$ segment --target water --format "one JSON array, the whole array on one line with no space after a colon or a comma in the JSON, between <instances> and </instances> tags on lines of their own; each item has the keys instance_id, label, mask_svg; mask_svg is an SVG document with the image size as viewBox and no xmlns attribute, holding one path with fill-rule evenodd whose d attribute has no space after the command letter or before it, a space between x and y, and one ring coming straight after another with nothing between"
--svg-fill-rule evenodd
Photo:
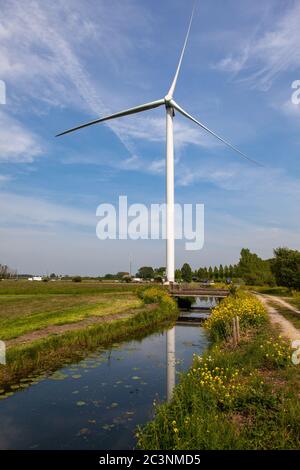
<instances>
[{"instance_id":1,"label":"water","mask_svg":"<svg viewBox=\"0 0 300 470\"><path fill-rule=\"evenodd\" d=\"M172 381L178 381L179 373L188 369L191 364L193 353L201 354L207 348L208 342L204 329L197 325L177 325L172 330L152 334L139 341L135 340L114 346L109 350L98 350L80 362L61 369L50 376L28 381L29 387L18 391L8 398L0 401L0 449L129 449L135 446L135 432L137 425L146 423L153 415L153 400L164 401L167 395L167 381L172 388ZM168 340L168 352L166 345Z\"/></svg>"},{"instance_id":2,"label":"water","mask_svg":"<svg viewBox=\"0 0 300 470\"><path fill-rule=\"evenodd\" d=\"M197 297L196 296L195 301L192 305L192 309L204 309L209 311L209 310L217 305L219 300L215 297Z\"/></svg>"},{"instance_id":3,"label":"water","mask_svg":"<svg viewBox=\"0 0 300 470\"><path fill-rule=\"evenodd\" d=\"M194 319L204 320L208 318L210 314L212 308L213 308L219 303L219 299L215 297L195 297L193 302L188 308L183 308L181 312L181 316L186 320L192 317Z\"/></svg>"}]
</instances>

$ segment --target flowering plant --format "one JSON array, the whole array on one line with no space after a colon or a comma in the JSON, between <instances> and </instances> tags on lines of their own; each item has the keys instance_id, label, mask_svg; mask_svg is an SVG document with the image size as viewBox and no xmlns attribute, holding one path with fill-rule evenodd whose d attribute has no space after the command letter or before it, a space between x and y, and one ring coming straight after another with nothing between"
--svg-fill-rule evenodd
<instances>
[{"instance_id":1,"label":"flowering plant","mask_svg":"<svg viewBox=\"0 0 300 470\"><path fill-rule=\"evenodd\" d=\"M253 326L257 326L266 320L266 312L265 308L259 300L254 295L244 292L238 292L234 295L230 295L219 303L212 311L211 315L205 323L205 327L209 330L214 337L224 339L231 335L232 329L232 319L235 317L239 317L240 325L241 329Z\"/></svg>"}]
</instances>

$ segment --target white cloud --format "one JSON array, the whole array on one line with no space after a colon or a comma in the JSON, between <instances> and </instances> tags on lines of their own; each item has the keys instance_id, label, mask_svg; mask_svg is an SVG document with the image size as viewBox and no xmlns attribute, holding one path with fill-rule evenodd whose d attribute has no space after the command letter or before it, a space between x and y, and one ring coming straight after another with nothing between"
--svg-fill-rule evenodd
<instances>
[{"instance_id":1,"label":"white cloud","mask_svg":"<svg viewBox=\"0 0 300 470\"><path fill-rule=\"evenodd\" d=\"M280 109L288 116L294 118L296 117L298 119L293 122L299 123L300 115L300 104L297 105L293 103L291 99L288 99L290 100L284 102L283 104L279 105ZM275 106L278 107L278 105Z\"/></svg>"},{"instance_id":2,"label":"white cloud","mask_svg":"<svg viewBox=\"0 0 300 470\"><path fill-rule=\"evenodd\" d=\"M244 67L249 57L249 47L248 45L243 49L235 56L231 54L220 60L214 67L222 71L233 73L234 75L239 73Z\"/></svg>"},{"instance_id":3,"label":"white cloud","mask_svg":"<svg viewBox=\"0 0 300 470\"><path fill-rule=\"evenodd\" d=\"M182 167L178 174L177 184L180 186L188 186L197 182L202 181L208 181L220 187L230 187L231 190L235 186L231 184L235 179L237 175L237 171L233 169L229 169L221 170L215 166L201 164L195 169L193 165Z\"/></svg>"},{"instance_id":4,"label":"white cloud","mask_svg":"<svg viewBox=\"0 0 300 470\"><path fill-rule=\"evenodd\" d=\"M0 185L7 182L11 180L13 178L9 175L6 175L0 174Z\"/></svg>"},{"instance_id":5,"label":"white cloud","mask_svg":"<svg viewBox=\"0 0 300 470\"><path fill-rule=\"evenodd\" d=\"M27 129L15 119L7 115L7 113L0 111L0 161L13 162L32 162L37 157L41 155L43 151L41 143L39 142L39 138L32 132Z\"/></svg>"}]
</instances>

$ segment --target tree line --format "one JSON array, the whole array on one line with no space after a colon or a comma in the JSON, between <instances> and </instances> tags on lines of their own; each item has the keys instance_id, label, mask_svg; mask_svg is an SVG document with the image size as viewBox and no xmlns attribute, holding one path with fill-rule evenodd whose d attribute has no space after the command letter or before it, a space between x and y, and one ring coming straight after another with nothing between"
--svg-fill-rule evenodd
<instances>
[{"instance_id":1,"label":"tree line","mask_svg":"<svg viewBox=\"0 0 300 470\"><path fill-rule=\"evenodd\" d=\"M227 280L243 282L249 285L268 285L273 286L278 285L296 289L300 289L300 251L291 249L284 247L275 248L273 258L264 260L247 248L243 248L240 253L239 263L232 265L206 266L193 270L188 263L184 263L181 269L176 269L175 274L175 280L178 282L190 282L194 281L198 282L217 281L223 282ZM142 279L147 280L153 279L159 281L165 277L165 267L155 268L148 266L144 266L138 269L136 276Z\"/></svg>"},{"instance_id":2,"label":"tree line","mask_svg":"<svg viewBox=\"0 0 300 470\"><path fill-rule=\"evenodd\" d=\"M243 248L240 253L239 263L231 265L206 266L193 270L188 263L184 263L180 269L176 269L175 274L175 280L178 282L197 282L218 281L222 282L226 281L243 282L249 285L268 285L273 286L277 285L300 290L300 251L287 248L288 247L281 247L274 249L273 258L264 260L247 248ZM150 266L141 266L135 276L144 280L154 280L161 283L165 278L166 272L166 267L154 268ZM132 276L127 272L122 271L115 274L107 274L95 279L104 280L117 280L128 281L132 280ZM7 279L17 277L17 272L6 265L0 264L0 279ZM49 278L57 278L56 274L52 273ZM69 276L59 277L62 279L69 279Z\"/></svg>"}]
</instances>

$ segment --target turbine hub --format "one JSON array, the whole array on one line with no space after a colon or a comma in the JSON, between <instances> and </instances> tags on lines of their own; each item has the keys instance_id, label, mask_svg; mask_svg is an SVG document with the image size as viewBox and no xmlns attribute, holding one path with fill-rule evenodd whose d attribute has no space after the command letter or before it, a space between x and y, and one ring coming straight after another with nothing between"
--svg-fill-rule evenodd
<instances>
[{"instance_id":1,"label":"turbine hub","mask_svg":"<svg viewBox=\"0 0 300 470\"><path fill-rule=\"evenodd\" d=\"M168 95L166 95L164 99L166 107L172 107L171 100L172 102L172 95L171 97L168 93Z\"/></svg>"}]
</instances>

